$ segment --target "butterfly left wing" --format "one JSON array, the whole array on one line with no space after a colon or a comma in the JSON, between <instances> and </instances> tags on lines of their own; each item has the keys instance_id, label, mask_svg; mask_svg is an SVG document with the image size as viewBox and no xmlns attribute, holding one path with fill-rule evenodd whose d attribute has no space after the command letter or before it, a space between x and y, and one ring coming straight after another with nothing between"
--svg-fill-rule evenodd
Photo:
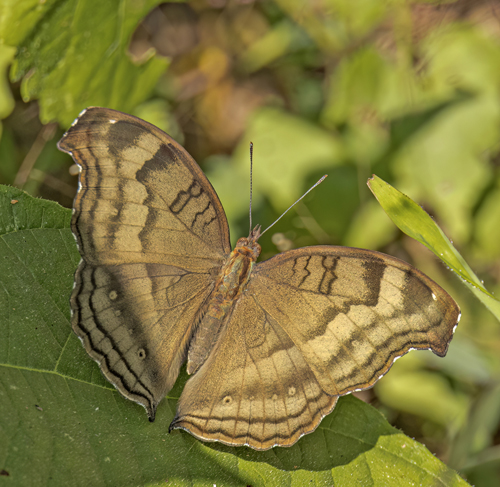
<instances>
[{"instance_id":1,"label":"butterfly left wing","mask_svg":"<svg viewBox=\"0 0 500 487\"><path fill-rule=\"evenodd\" d=\"M233 445L245 444L257 449L267 449L274 445L289 446L304 434L314 430L323 416L333 409L339 395L370 387L389 370L395 359L412 349L429 349L441 356L445 355L459 316L459 308L451 297L429 278L405 262L377 252L343 247L319 246L286 252L256 266L247 288L229 316L216 346L206 363L185 386L172 427L185 429L203 440L216 440Z\"/></svg>"},{"instance_id":2,"label":"butterfly left wing","mask_svg":"<svg viewBox=\"0 0 500 487\"><path fill-rule=\"evenodd\" d=\"M92 107L82 113L58 144L60 149L71 154L80 167L79 190L74 203L72 226L82 257L75 276L75 285L71 299L73 329L80 338L90 356L98 362L106 378L126 397L143 405L153 421L157 405L175 382L191 336L203 312L218 273L230 250L228 225L221 203L210 183L193 159L181 146L161 130L140 119L111 109Z\"/></svg>"}]
</instances>

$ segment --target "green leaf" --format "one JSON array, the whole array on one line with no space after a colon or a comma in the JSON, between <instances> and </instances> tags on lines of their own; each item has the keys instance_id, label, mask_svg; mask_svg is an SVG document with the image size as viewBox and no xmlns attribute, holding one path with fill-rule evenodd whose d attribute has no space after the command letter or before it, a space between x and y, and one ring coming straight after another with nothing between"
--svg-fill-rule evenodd
<instances>
[{"instance_id":1,"label":"green leaf","mask_svg":"<svg viewBox=\"0 0 500 487\"><path fill-rule=\"evenodd\" d=\"M470 241L474 228L472 224L478 207L482 202L482 198L495 176L494 166L487 162L497 150L500 115L499 93L498 89L500 78L500 45L482 30L466 23L459 22L434 31L421 44L422 61L427 66L420 80L424 99L437 100L456 96L457 92L470 92L472 97L446 109L424 125L418 133L405 143L402 149L391 162L392 173L398 180L399 185L415 197L427 202L454 236L454 241L464 243Z\"/></svg>"},{"instance_id":2,"label":"green leaf","mask_svg":"<svg viewBox=\"0 0 500 487\"><path fill-rule=\"evenodd\" d=\"M72 333L69 321L69 299L74 273L79 257L74 239L69 229L70 212L55 203L33 198L22 191L0 185L0 273L2 280L0 295L0 334L0 427L3 435L0 444L0 465L13 485L70 485L74 486L161 485L167 482L171 485L302 485L306 484L354 486L363 485L401 486L409 483L447 487L467 485L455 472L444 465L423 446L389 425L376 409L351 396L342 398L333 413L325 418L313 434L307 435L291 448L277 448L264 452L199 442L185 432L177 431L168 435L168 426L174 415L176 402L186 379L185 373L158 409L156 422L150 424L142 408L119 395L102 376L97 365L88 357L76 336Z\"/></svg>"},{"instance_id":3,"label":"green leaf","mask_svg":"<svg viewBox=\"0 0 500 487\"><path fill-rule=\"evenodd\" d=\"M436 255L450 268L454 271L485 306L500 320L500 302L484 287L482 283L436 223L423 209L407 196L400 192L375 175L368 182L368 186L392 221L406 234L423 244Z\"/></svg>"},{"instance_id":4,"label":"green leaf","mask_svg":"<svg viewBox=\"0 0 500 487\"><path fill-rule=\"evenodd\" d=\"M450 383L449 378L433 370L428 370L422 360L427 354L409 354L395 364L387 378L377 383L376 391L377 397L383 404L401 412L407 412L419 417L431 421L433 425L440 425L448 431L456 431L458 427L465 423L470 405L467 395L460 391L454 390ZM432 359L429 357L428 366L432 365ZM428 356L433 354L428 351Z\"/></svg>"},{"instance_id":5,"label":"green leaf","mask_svg":"<svg viewBox=\"0 0 500 487\"><path fill-rule=\"evenodd\" d=\"M6 72L8 67L12 61L16 52L15 48L3 45L0 45L0 119L6 118L12 111L15 103L7 80ZM1 131L0 136L1 138Z\"/></svg>"},{"instance_id":6,"label":"green leaf","mask_svg":"<svg viewBox=\"0 0 500 487\"><path fill-rule=\"evenodd\" d=\"M258 39L242 56L240 60L240 64L245 71L249 73L254 72L261 69L282 56L289 50L295 39L304 34L292 23L288 20L284 20L271 29L263 36Z\"/></svg>"},{"instance_id":7,"label":"green leaf","mask_svg":"<svg viewBox=\"0 0 500 487\"><path fill-rule=\"evenodd\" d=\"M40 101L42 123L56 119L63 125L69 125L78 113L89 105L106 106L128 111L148 97L167 65L167 60L151 57L141 64L134 63L126 52L131 36L138 23L152 8L161 2L154 0L125 0L121 2L93 0L84 1L70 0L64 2L21 0L10 2L2 1L0 17L0 40L6 44L17 45L19 50L11 72L12 81L22 80L21 89L24 102L37 97Z\"/></svg>"}]
</instances>

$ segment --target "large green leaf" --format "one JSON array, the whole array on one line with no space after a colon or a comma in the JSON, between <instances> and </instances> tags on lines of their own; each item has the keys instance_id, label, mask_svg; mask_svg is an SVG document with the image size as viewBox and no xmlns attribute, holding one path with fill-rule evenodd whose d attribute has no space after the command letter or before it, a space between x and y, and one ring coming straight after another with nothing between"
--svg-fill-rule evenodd
<instances>
[{"instance_id":1,"label":"large green leaf","mask_svg":"<svg viewBox=\"0 0 500 487\"><path fill-rule=\"evenodd\" d=\"M70 327L68 298L72 287L73 273L80 258L69 226L71 212L54 203L34 198L17 189L0 185L0 315L2 319L0 326L0 426L2 433L0 444L0 468L12 485L85 485L182 485L304 485L307 481L320 485L431 485L444 486L467 485L456 473L438 460L423 446L389 425L375 409L351 396L342 398L334 412L325 419L314 433L306 436L291 448L276 448L266 452L201 443L181 430L168 435L168 426L174 415L176 402L186 378L185 373L159 407L156 421L150 424L142 407L123 398L103 379L98 367L87 355Z\"/></svg>"},{"instance_id":2,"label":"large green leaf","mask_svg":"<svg viewBox=\"0 0 500 487\"><path fill-rule=\"evenodd\" d=\"M166 61L151 56L141 64L135 64L127 53L131 36L139 21L155 6L161 2L157 0L113 0L109 1L93 0L80 1L70 0L64 2L29 0L0 0L0 43L16 46L18 51L11 73L12 81L22 80L21 89L24 101L39 98L41 109L41 118L44 123L56 119L63 125L68 125L83 108L91 105L106 106L128 111L147 98L167 65Z\"/></svg>"},{"instance_id":3,"label":"large green leaf","mask_svg":"<svg viewBox=\"0 0 500 487\"><path fill-rule=\"evenodd\" d=\"M368 185L385 211L395 224L406 234L423 244L433 252L451 269L455 272L483 304L500 320L500 301L487 291L483 284L443 232L430 216L417 204L407 196L397 190L377 176L373 176L369 181Z\"/></svg>"}]
</instances>

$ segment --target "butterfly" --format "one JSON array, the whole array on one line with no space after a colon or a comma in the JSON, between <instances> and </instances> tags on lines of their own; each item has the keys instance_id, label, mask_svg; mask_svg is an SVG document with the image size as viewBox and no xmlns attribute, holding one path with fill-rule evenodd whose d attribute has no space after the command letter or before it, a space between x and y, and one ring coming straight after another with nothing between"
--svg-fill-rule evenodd
<instances>
[{"instance_id":1,"label":"butterfly","mask_svg":"<svg viewBox=\"0 0 500 487\"><path fill-rule=\"evenodd\" d=\"M291 445L318 426L322 418L333 410L339 396L370 387L390 369L395 359L414 349L428 349L444 357L460 315L458 305L441 287L411 265L376 251L324 245L289 250L258 264L260 229L258 225L231 250L227 218L214 188L191 156L167 134L143 120L111 109L94 107L84 110L58 144L59 149L70 154L81 169L71 224L82 258L75 275L75 285L71 296L72 328L103 373L123 396L144 406L152 422L159 403L172 388L185 361L190 378L184 386L170 430L180 428L205 441L218 441L232 446L246 445L258 450Z\"/></svg>"}]
</instances>

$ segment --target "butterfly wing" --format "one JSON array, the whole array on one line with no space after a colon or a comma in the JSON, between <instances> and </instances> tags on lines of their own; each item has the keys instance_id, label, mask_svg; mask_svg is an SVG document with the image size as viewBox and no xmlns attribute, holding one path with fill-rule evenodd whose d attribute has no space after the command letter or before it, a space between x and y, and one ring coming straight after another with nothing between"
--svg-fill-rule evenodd
<instances>
[{"instance_id":1,"label":"butterfly wing","mask_svg":"<svg viewBox=\"0 0 500 487\"><path fill-rule=\"evenodd\" d=\"M460 309L451 296L432 280L407 263L393 257L373 251L345 247L319 246L290 251L276 256L257 267L251 290L258 298L259 303L283 328L300 351L327 393L340 395L370 387L389 370L395 359L414 349L429 349L439 356L444 356L460 316Z\"/></svg>"},{"instance_id":2,"label":"butterfly wing","mask_svg":"<svg viewBox=\"0 0 500 487\"><path fill-rule=\"evenodd\" d=\"M332 410L339 395L370 387L390 368L395 359L412 349L429 349L441 356L445 354L459 317L459 308L451 297L433 281L408 264L390 256L366 250L328 246L319 246L285 252L257 266L245 292L228 319L226 328L209 359L187 383L179 401L178 412L171 427L185 429L203 440L216 440L233 445L246 444L258 449L267 449L274 445L289 446L304 434L315 429L325 414Z\"/></svg>"},{"instance_id":3,"label":"butterfly wing","mask_svg":"<svg viewBox=\"0 0 500 487\"><path fill-rule=\"evenodd\" d=\"M79 190L74 202L72 226L82 257L75 276L75 286L71 297L72 327L83 343L87 351L99 364L104 374L124 396L144 405L152 421L158 403L173 385L185 356L188 342L221 266L230 251L228 224L222 206L213 188L197 164L183 148L161 130L135 117L105 108L90 108L83 112L59 143L59 149L69 153L80 167Z\"/></svg>"}]
</instances>

